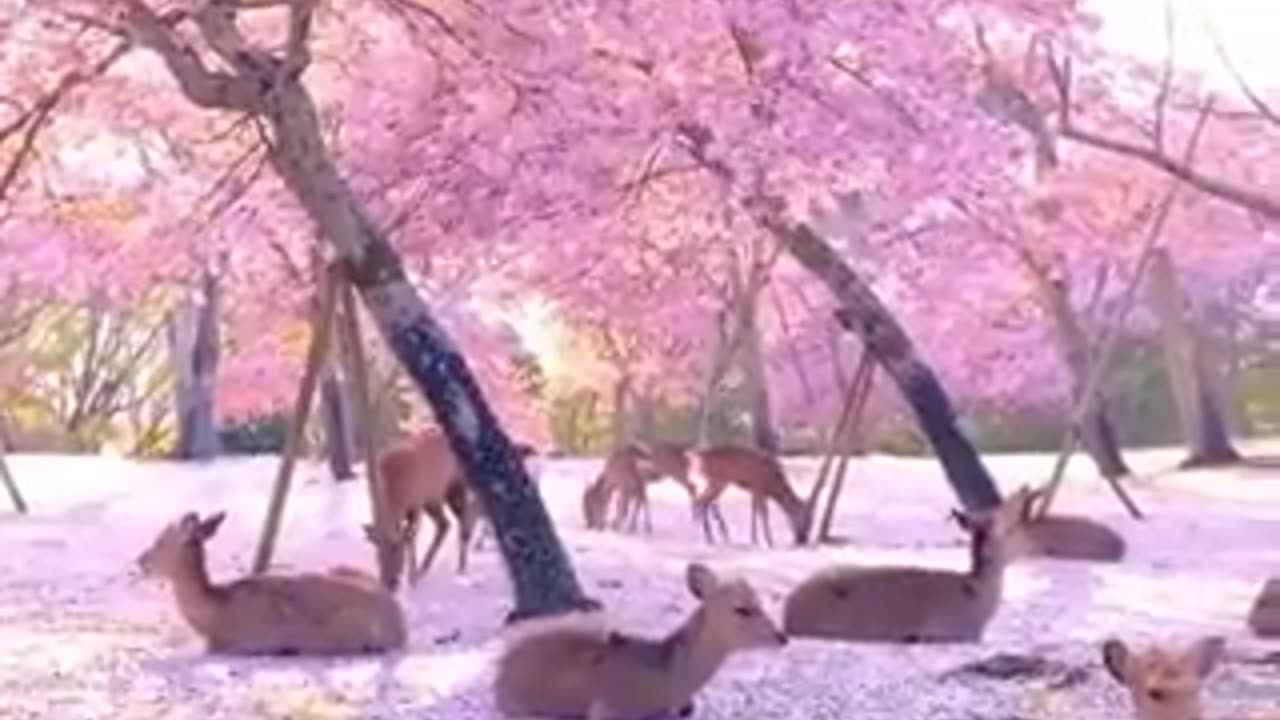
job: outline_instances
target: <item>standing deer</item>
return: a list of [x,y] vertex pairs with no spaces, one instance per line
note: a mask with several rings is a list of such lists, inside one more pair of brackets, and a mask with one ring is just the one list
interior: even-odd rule
[[796,544],[801,543],[811,521],[811,514],[806,504],[796,493],[788,481],[779,461],[771,455],[756,449],[731,445],[719,445],[697,451],[695,457],[698,470],[705,480],[704,488],[695,503],[695,514],[701,518],[705,539],[713,543],[711,520],[713,513],[725,541],[729,540],[728,528],[718,505],[719,497],[729,485],[736,485],[751,495],[751,542],[757,542],[757,523],[768,545],[773,546],[768,510],[768,501],[772,500],[780,505],[789,521]]
[[498,710],[508,716],[576,717],[591,720],[638,720],[672,713],[689,714],[694,695],[707,683],[731,653],[757,648],[781,647],[787,640],[765,613],[755,591],[744,579],[720,582],[710,569],[696,562],[687,568],[688,590],[702,603],[683,625],[661,640],[645,639],[597,628],[558,627],[527,635],[509,646],[500,660],[494,689]]
[[[475,504],[470,500],[460,467],[445,436],[437,431],[424,431],[391,444],[377,456],[377,480],[381,485],[389,527],[379,527],[375,524],[364,526],[366,537],[375,546],[380,574],[389,589],[396,590],[403,573],[415,585],[428,571],[450,528],[449,514],[453,515],[459,526],[459,548],[458,571],[465,572],[468,549],[475,523]],[[423,512],[432,521],[435,533],[420,566],[415,567],[416,541]]]
[[226,514],[221,512],[203,519],[190,511],[166,526],[137,562],[144,575],[164,577],[173,584],[179,610],[189,625],[204,638],[208,652],[232,654],[323,655],[380,653],[405,647],[406,627],[402,612],[394,597],[366,574],[344,567],[325,573],[250,576],[227,583],[213,583],[208,575],[204,544],[215,535]]
[[1024,487],[995,509],[980,513],[953,512],[953,517],[970,536],[971,567],[965,572],[898,566],[874,567],[838,566],[818,573],[796,587],[785,601],[784,628],[791,635],[854,641],[900,643],[925,642],[979,642],[1002,600],[1004,571],[1015,553],[1017,535],[1026,516],[1030,492]]
[[1200,639],[1181,651],[1173,652],[1156,646],[1139,652],[1132,651],[1119,639],[1109,639],[1102,646],[1103,663],[1110,676],[1129,691],[1135,720],[1202,720],[1202,711],[1200,694],[1203,683],[1219,663],[1224,650],[1224,640],[1211,637]]
[[610,500],[617,499],[617,512],[613,525],[620,530],[629,519],[629,530],[634,531],[638,523],[639,510],[645,510],[645,528],[651,532],[652,526],[644,487],[655,472],[649,453],[644,447],[634,443],[627,443],[613,449],[607,457],[603,469],[594,482],[585,487],[582,501],[585,519],[590,529],[602,529],[608,522],[607,516]]

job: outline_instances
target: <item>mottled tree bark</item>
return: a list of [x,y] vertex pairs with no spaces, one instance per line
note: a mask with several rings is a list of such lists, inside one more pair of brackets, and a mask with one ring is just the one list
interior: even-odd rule
[[324,140],[318,111],[301,78],[310,62],[309,39],[314,3],[307,0],[290,2],[286,45],[282,55],[248,44],[236,26],[237,5],[223,2],[193,16],[204,42],[230,71],[215,72],[141,0],[125,0],[126,20],[137,43],[158,53],[188,99],[200,106],[248,114],[260,118],[272,135],[268,157],[273,167],[336,252],[385,341],[431,408],[492,523],[513,587],[516,606],[509,621],[600,606],[585,595],[520,456],[493,413],[467,363],[407,277],[399,257],[336,168]]
[[1182,463],[1184,467],[1229,464],[1239,462],[1241,458],[1231,442],[1222,400],[1221,380],[1208,346],[1178,279],[1175,267],[1167,249],[1158,249],[1153,254],[1148,292],[1150,302],[1160,321],[1164,342],[1167,371],[1177,404],[1189,455]]
[[743,341],[740,350],[740,360],[746,382],[754,445],[760,449],[775,455],[780,451],[779,437],[773,422],[770,396],[759,331],[757,306],[759,293],[750,298],[744,298],[741,322],[743,326]]
[[950,399],[934,373],[919,357],[904,330],[869,285],[842,260],[828,242],[806,224],[788,224],[771,214],[761,218],[762,223],[774,233],[795,260],[826,285],[842,307],[837,312],[837,319],[847,330],[858,334],[864,346],[893,380],[916,416],[942,465],[948,481],[964,508],[973,511],[993,508],[1001,502],[1001,495],[974,447],[958,427]]
[[206,267],[201,274],[199,290],[190,294],[171,316],[169,324],[169,347],[175,374],[174,395],[177,437],[173,454],[178,459],[210,459],[220,452],[214,401],[216,377],[220,356],[220,334],[219,330],[221,297],[220,282],[213,270]]

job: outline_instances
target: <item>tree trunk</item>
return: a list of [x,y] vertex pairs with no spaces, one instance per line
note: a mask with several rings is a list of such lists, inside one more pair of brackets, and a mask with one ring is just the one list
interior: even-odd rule
[[1001,496],[975,449],[958,427],[951,402],[932,370],[919,358],[904,330],[868,284],[843,262],[829,243],[806,224],[787,224],[771,215],[760,220],[775,235],[797,262],[824,283],[842,306],[835,315],[845,329],[858,334],[866,348],[894,381],[910,406],[944,468],[947,479],[964,508],[971,511],[989,509],[1001,503]]
[[174,396],[177,431],[177,437],[173,454],[178,459],[208,459],[217,455],[220,449],[217,431],[214,398],[216,376],[220,355],[220,323],[221,290],[218,278],[210,268],[202,270],[199,292],[189,295],[170,318],[169,329],[170,350],[175,372]]
[[351,405],[341,378],[331,358],[327,365],[320,389],[321,397],[321,410],[326,448],[326,458],[333,478],[338,481],[355,479],[354,465],[355,447],[351,417]]
[[512,583],[516,606],[507,621],[600,607],[583,592],[547,512],[520,457],[492,411],[466,361],[407,278],[400,259],[333,164],[323,141],[317,109],[298,77],[285,79],[273,73],[259,98],[274,134],[269,160],[344,262],[347,274],[387,344],[431,408],[491,522]]
[[780,449],[779,438],[772,420],[771,404],[763,355],[762,345],[758,327],[758,293],[740,300],[740,320],[743,326],[741,347],[739,357],[746,381],[754,444],[760,449],[772,455],[777,455]]
[[1180,285],[1172,259],[1166,249],[1154,251],[1151,268],[1151,281],[1148,287],[1149,300],[1161,324],[1168,374],[1178,408],[1189,455],[1182,463],[1184,467],[1228,464],[1241,461],[1231,442],[1221,399],[1221,381],[1205,340],[1202,336],[1191,307]]
[[[1088,376],[1092,354],[1088,337],[1070,300],[1069,292],[1062,281],[1050,278],[1045,270],[1027,261],[1027,265],[1036,284],[1041,306],[1049,316],[1058,348],[1070,375],[1071,397],[1078,398],[1083,391],[1083,384]],[[1090,406],[1090,410],[1081,421],[1080,440],[1101,475],[1106,478],[1117,478],[1132,474],[1122,455],[1114,430],[1107,413],[1105,396],[1098,390]]]
[[630,440],[629,405],[630,389],[631,383],[629,374],[623,369],[615,381],[613,391],[612,414],[612,438],[614,447],[619,447]]

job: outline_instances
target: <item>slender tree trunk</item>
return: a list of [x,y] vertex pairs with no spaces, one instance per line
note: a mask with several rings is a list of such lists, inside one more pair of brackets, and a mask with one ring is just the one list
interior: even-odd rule
[[772,420],[771,403],[758,324],[758,294],[741,299],[739,322],[743,325],[741,349],[739,356],[746,380],[754,444],[761,450],[776,455],[780,449],[779,437]]
[[338,373],[331,359],[326,365],[325,374],[320,387],[321,401],[321,412],[324,429],[327,462],[333,477],[337,482],[355,479],[354,462],[356,448],[353,435],[353,426],[351,420],[351,404],[346,392],[342,378]]
[[629,402],[631,382],[629,373],[623,369],[614,383],[612,407],[612,438],[614,447],[619,447],[630,440],[630,425],[628,416],[629,410]]
[[1161,323],[1169,378],[1178,407],[1189,455],[1182,464],[1186,467],[1237,463],[1242,459],[1231,443],[1221,397],[1221,380],[1205,340],[1179,282],[1174,264],[1167,250],[1159,248],[1152,257],[1151,281],[1148,287],[1150,302]]
[[904,330],[869,285],[842,260],[828,242],[806,224],[786,224],[776,216],[765,216],[760,220],[779,240],[797,262],[824,283],[842,306],[837,312],[837,319],[849,331],[859,334],[865,347],[893,380],[914,412],[942,465],[948,481],[963,506],[970,511],[988,509],[1000,504],[1001,498],[993,480],[970,441],[959,429],[950,400],[934,373],[919,357]]
[[213,270],[206,268],[202,271],[199,292],[190,294],[171,317],[169,325],[170,352],[175,371],[174,394],[177,434],[174,456],[180,459],[210,459],[220,451],[214,402],[216,375],[220,357],[220,334],[219,330],[221,298],[220,282]]
[[657,441],[657,424],[655,395],[651,389],[647,389],[637,394],[634,412],[635,421],[634,432],[636,438],[647,443],[651,443]]
[[[1092,354],[1088,337],[1070,300],[1069,292],[1062,282],[1049,277],[1045,270],[1028,262],[1029,268],[1037,287],[1041,305],[1049,316],[1058,348],[1070,375],[1073,398],[1078,398],[1088,375]],[[1098,390],[1088,412],[1082,420],[1080,431],[1081,442],[1101,475],[1107,478],[1119,478],[1131,473],[1122,455],[1119,444],[1107,412],[1105,396]]]

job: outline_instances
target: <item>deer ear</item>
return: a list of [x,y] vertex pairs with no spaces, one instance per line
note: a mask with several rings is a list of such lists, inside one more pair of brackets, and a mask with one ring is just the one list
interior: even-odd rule
[[1206,678],[1218,665],[1225,650],[1225,640],[1220,637],[1205,637],[1196,641],[1186,653],[1186,657],[1200,678]]
[[214,536],[226,517],[225,511],[220,511],[197,523],[195,536],[202,540],[207,540]]
[[1123,641],[1113,638],[1105,641],[1102,646],[1102,657],[1104,666],[1112,677],[1121,684],[1127,684],[1127,669],[1130,656],[1129,650]]
[[695,562],[690,564],[687,569],[687,585],[693,596],[699,599],[704,599],[718,584],[718,579],[715,573],[704,564]]

